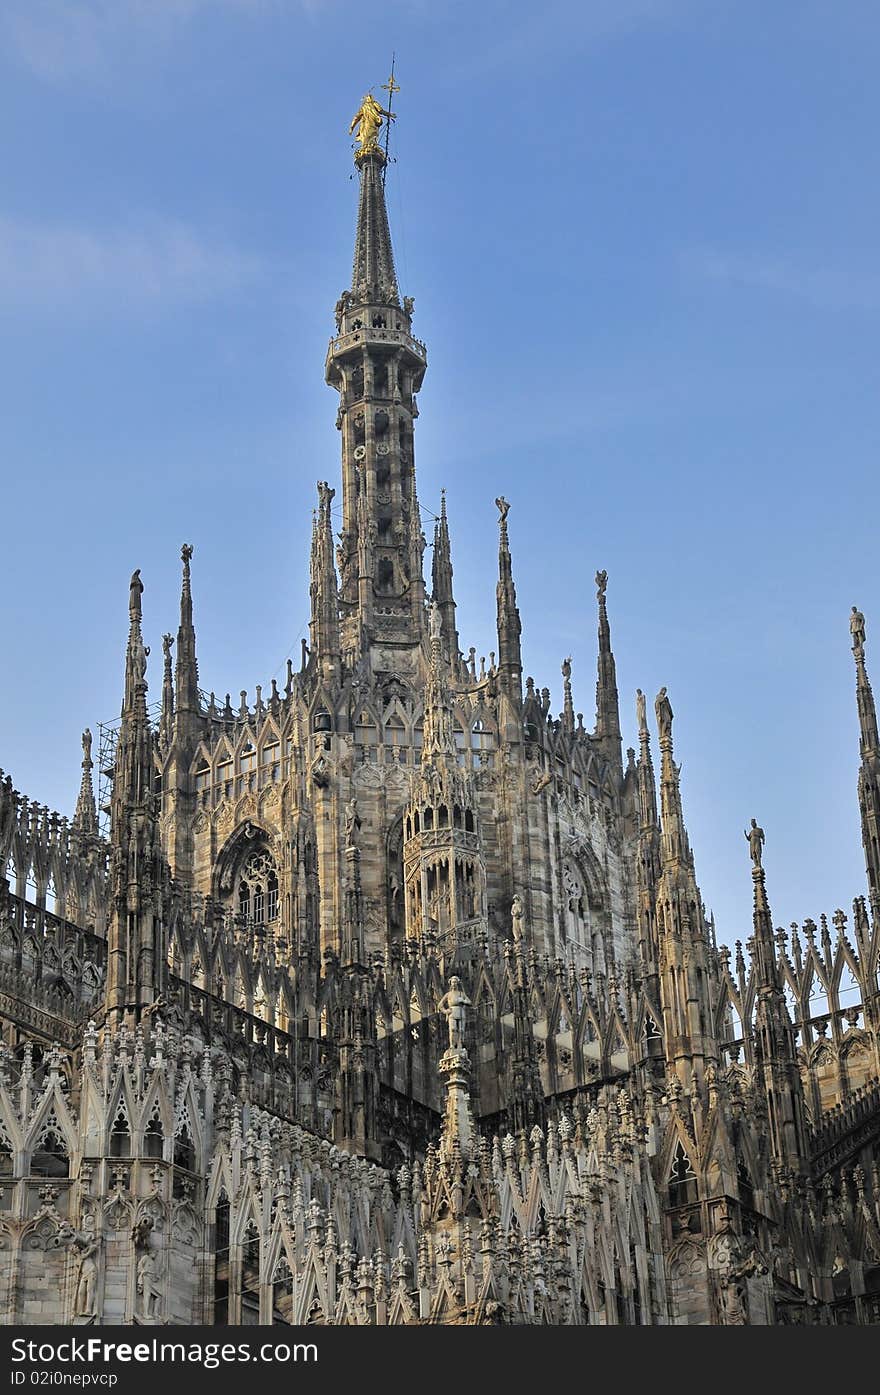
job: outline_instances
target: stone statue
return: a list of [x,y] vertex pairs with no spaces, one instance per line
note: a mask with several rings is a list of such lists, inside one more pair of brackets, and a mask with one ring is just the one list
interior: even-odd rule
[[414,310],[414,298],[411,296],[403,296],[403,310],[405,314],[411,317]]
[[130,616],[132,620],[142,618],[141,597],[144,589],[143,584],[140,579],[140,569],[138,568],[133,572],[130,582],[130,597],[129,602]]
[[83,764],[91,764],[92,754],[92,734],[88,726],[82,733]]
[[395,114],[381,107],[369,91],[363,98],[360,106],[350,124],[349,134],[355,134],[359,145],[358,154],[363,154],[371,150],[379,150],[377,138],[384,117],[390,121],[396,119]]
[[449,1047],[453,1050],[463,1050],[464,1043],[465,1008],[471,1004],[471,1000],[463,991],[460,978],[453,975],[449,981],[449,988],[438,1003],[438,1009],[447,1019],[449,1035]]
[[74,1314],[79,1317],[93,1317],[96,1312],[96,1289],[98,1266],[96,1255],[99,1247],[99,1240],[91,1233],[76,1233],[72,1244],[79,1250],[79,1260],[75,1287]]
[[500,522],[505,523],[511,506],[502,495],[495,499],[495,503],[499,510],[500,516]]
[[189,544],[183,544],[181,548],[181,559],[187,569],[192,558],[194,550],[193,546]]
[[601,599],[605,594],[607,586],[607,570],[596,571],[595,578],[598,596]]
[[137,1264],[137,1292],[142,1296],[142,1310],[141,1315],[148,1320],[156,1316],[156,1307],[160,1297],[157,1285],[156,1261],[155,1257],[151,1251],[145,1250],[141,1255]]
[[342,320],[350,301],[350,292],[344,290],[335,304],[334,312],[337,334],[341,332]]
[[852,609],[850,620],[850,627],[852,638],[852,647],[854,651],[860,650],[864,648],[866,636],[865,627],[865,618],[863,613],[854,605]]
[[319,501],[322,507],[326,505],[328,509],[335,495],[336,490],[328,485],[327,481],[318,481],[317,486]]
[[640,733],[647,728],[646,705],[646,699],[644,694],[641,689],[636,689],[637,720]]
[[170,655],[174,640],[173,636],[169,633],[166,633],[162,638],[164,660],[166,663],[170,662]]
[[751,860],[757,869],[762,867],[762,846],[765,840],[764,830],[757,825],[756,820],[752,817],[750,829],[745,831],[744,835],[749,844]]
[[664,685],[660,690],[655,701],[655,713],[661,741],[665,739],[671,739],[673,715],[671,704],[667,695],[667,690]]
[[431,601],[429,608],[429,627],[430,637],[432,641],[440,641],[442,634],[442,613],[437,602]]
[[563,660],[561,672],[563,677],[567,683],[571,676],[572,668],[570,655]]
[[525,908],[522,898],[519,893],[515,893],[511,905],[511,913],[514,942],[518,944],[522,943],[524,939],[525,921]]
[[345,822],[345,830],[346,846],[351,847],[357,846],[361,821],[358,811],[358,803],[357,798],[353,796],[346,807]]

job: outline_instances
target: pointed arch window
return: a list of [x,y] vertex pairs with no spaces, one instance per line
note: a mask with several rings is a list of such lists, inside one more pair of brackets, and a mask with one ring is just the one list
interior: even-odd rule
[[362,760],[368,760],[378,742],[377,728],[375,723],[368,713],[361,712],[355,725],[354,737],[355,743],[362,751]]
[[70,1169],[67,1148],[60,1130],[56,1128],[49,1128],[44,1133],[33,1153],[30,1166],[30,1175],[54,1178],[68,1177]]
[[690,1160],[680,1140],[677,1144],[668,1181],[670,1203],[674,1206],[680,1206],[695,1202],[698,1198],[698,1181]]
[[120,1110],[113,1122],[110,1135],[110,1157],[127,1158],[131,1156],[131,1136],[128,1120],[124,1112]]
[[268,743],[262,748],[260,760],[261,772],[261,783],[272,782],[277,782],[280,774],[280,755],[281,747],[279,741],[273,741]]
[[474,762],[491,767],[494,763],[495,735],[486,725],[482,719],[476,719],[471,728],[470,743]]
[[256,751],[252,743],[248,742],[241,752],[239,758],[239,764],[240,772],[244,774],[253,772],[256,767]]
[[211,781],[211,772],[209,763],[203,760],[195,772],[195,787],[197,792],[203,791],[209,788]]
[[405,759],[406,731],[403,721],[396,713],[392,713],[385,722],[384,728],[385,762],[389,764]]
[[454,726],[454,741],[457,763],[461,766],[465,765],[468,742],[466,734],[460,723],[457,720]]
[[146,1126],[144,1137],[144,1156],[161,1160],[164,1153],[164,1138],[161,1121],[158,1117],[153,1117]]
[[274,860],[268,850],[262,849],[250,854],[244,864],[239,882],[238,901],[239,913],[252,923],[258,925],[275,920],[278,916],[279,890],[277,871]]
[[187,1123],[185,1121],[178,1130],[174,1139],[173,1160],[176,1167],[182,1168],[190,1172],[194,1172],[196,1167],[196,1154]]
[[229,1319],[229,1264],[230,1230],[230,1204],[228,1198],[223,1193],[217,1203],[214,1218],[214,1305],[213,1320],[215,1325],[226,1325]]

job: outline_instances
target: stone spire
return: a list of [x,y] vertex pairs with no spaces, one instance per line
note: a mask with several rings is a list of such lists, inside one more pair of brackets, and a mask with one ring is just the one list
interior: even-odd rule
[[163,680],[162,705],[159,738],[160,748],[163,754],[167,751],[173,738],[174,715],[175,705],[172,673],[171,650],[174,642],[172,634],[168,633],[163,636]]
[[639,755],[637,771],[638,817],[637,910],[640,956],[643,972],[654,976],[657,971],[656,891],[660,875],[660,829],[658,817],[655,780],[644,694],[637,689],[637,713],[639,737]]
[[770,1144],[774,1161],[787,1169],[804,1172],[809,1158],[802,1084],[793,1030],[787,1009],[777,964],[771,914],[767,898],[762,856],[764,835],[754,818],[746,835],[750,848],[754,894],[753,926],[754,932],[752,956],[755,968],[756,1001],[755,1020],[756,1065],[762,1076],[767,1105]]
[[621,734],[615,660],[611,647],[610,628],[606,604],[607,573],[603,570],[596,573],[598,608],[598,671],[596,695],[596,720],[595,735],[606,757],[613,765],[616,771],[622,775]]
[[661,795],[660,876],[655,901],[661,997],[667,1060],[686,1089],[703,1086],[707,1064],[717,1060],[718,1050],[713,1024],[714,973],[710,961],[707,930],[683,816],[680,789],[680,768],[674,763],[672,730],[673,712],[664,686],[654,701],[661,754]]
[[325,482],[318,482],[319,506],[313,529],[310,569],[311,618],[310,623],[311,652],[318,662],[323,679],[329,679],[336,670],[339,651],[339,604],[337,578],[333,557],[331,504],[336,492]]
[[499,578],[496,589],[499,681],[508,697],[520,703],[522,699],[521,621],[517,605],[508,535],[507,518],[511,506],[502,495],[495,501],[499,511]]
[[856,666],[856,693],[860,732],[860,752],[861,760],[858,779],[858,796],[870,902],[875,916],[880,915],[880,741],[875,703],[865,664],[865,648],[866,636],[864,615],[853,605],[850,621],[853,654]]
[[398,305],[399,298],[389,223],[385,198],[383,176],[385,157],[378,147],[356,153],[355,162],[360,172],[360,187],[352,275],[352,293],[360,301],[380,302],[387,305]]
[[153,738],[146,702],[147,686],[146,673],[148,650],[144,645],[141,630],[141,598],[143,589],[139,569],[132,574],[129,596],[130,626],[126,652],[124,697],[115,757],[111,813],[112,906],[108,932],[107,1017],[117,1026],[128,1013],[135,1016],[159,994],[165,973],[165,958],[160,929],[163,863],[158,830],[158,801],[154,792],[156,773]]
[[466,1163],[474,1159],[476,1153],[477,1135],[470,1104],[470,1085],[471,1065],[468,1053],[464,1046],[465,1014],[471,1003],[458,976],[452,976],[449,981],[448,990],[438,1003],[438,1009],[446,1018],[449,1036],[449,1046],[439,1062],[439,1071],[446,1085],[446,1108],[440,1146],[441,1157],[447,1161],[457,1156]]
[[440,515],[435,524],[432,569],[432,599],[439,606],[442,619],[442,632],[443,644],[451,665],[455,667],[459,649],[459,643],[455,617],[456,607],[453,591],[453,573],[445,494],[445,488],[441,493],[441,504]]
[[561,669],[563,680],[563,703],[562,720],[563,728],[568,735],[573,735],[575,728],[575,716],[571,680],[572,667],[570,655],[562,663]]
[[442,652],[442,614],[438,603],[432,602],[430,609],[430,661],[425,691],[423,729],[422,768],[440,765],[454,768],[456,755],[453,732],[453,715],[452,702],[446,678],[446,669]]
[[175,679],[177,712],[182,720],[190,719],[200,713],[199,677],[196,653],[196,639],[193,621],[193,611],[190,566],[194,548],[187,543],[181,547],[182,581],[180,607],[180,624],[178,629]]
[[412,336],[413,299],[398,294],[382,177],[385,158],[373,135],[380,108],[369,109],[366,97],[357,118],[368,142],[355,153],[360,182],[352,287],[340,296],[335,309],[337,335],[330,342],[326,363],[326,379],[340,394],[337,425],[342,434],[342,525],[338,553],[343,646],[349,664],[373,640],[419,644],[424,620],[423,540],[415,481],[413,424],[418,412],[415,397],[426,371],[426,347]]
[[92,780],[92,772],[94,764],[92,757],[92,733],[87,727],[82,734],[82,751],[83,751],[81,784],[72,825],[73,830],[81,835],[96,836],[98,832],[97,810]]

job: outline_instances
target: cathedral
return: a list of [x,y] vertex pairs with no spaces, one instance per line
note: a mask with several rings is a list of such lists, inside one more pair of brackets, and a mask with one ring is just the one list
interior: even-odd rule
[[447,507],[434,524],[429,578],[413,448],[427,349],[414,332],[414,299],[399,294],[384,190],[389,114],[368,94],[352,122],[359,187],[351,286],[338,298],[324,374],[336,397],[342,479],[319,483],[311,546],[311,619],[299,669],[236,703],[201,690],[194,616],[199,572],[192,545],[183,545],[179,625],[148,677],[141,617],[150,597],[138,570],[130,580],[121,721],[83,740],[81,787],[71,819],[0,783],[0,1313],[5,1324],[859,1325],[880,1322],[880,743],[861,612],[850,616],[861,757],[858,791],[868,883],[850,911],[774,929],[758,822],[731,854],[731,876],[752,876],[755,918],[747,944],[720,945],[701,898],[682,805],[669,694],[635,695],[639,750],[623,750],[605,571],[596,573],[598,651],[595,723],[575,713],[567,660],[561,713],[523,668],[514,566],[516,510],[498,497],[497,636],[487,662],[458,630]]

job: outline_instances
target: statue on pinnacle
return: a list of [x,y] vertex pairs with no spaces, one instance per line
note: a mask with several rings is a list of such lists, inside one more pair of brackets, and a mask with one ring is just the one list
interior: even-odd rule
[[358,145],[356,158],[373,151],[381,153],[377,137],[382,125],[382,117],[386,118],[389,122],[397,118],[394,113],[381,107],[370,91],[363,97],[360,107],[352,119],[348,134],[356,134]]

